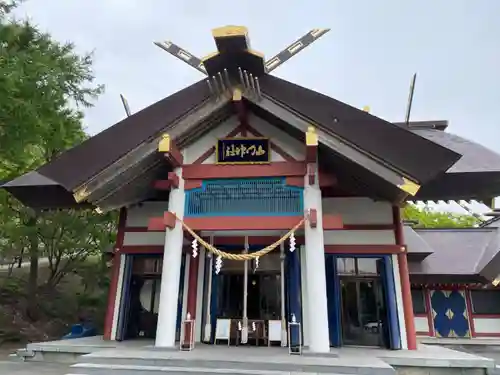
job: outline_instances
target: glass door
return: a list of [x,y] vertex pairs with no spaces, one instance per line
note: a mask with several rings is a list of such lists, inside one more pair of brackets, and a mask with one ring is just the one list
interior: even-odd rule
[[383,346],[383,331],[385,311],[385,305],[381,286],[379,280],[374,278],[361,278],[345,277],[340,279],[341,289],[341,301],[342,337],[344,345],[371,346]]

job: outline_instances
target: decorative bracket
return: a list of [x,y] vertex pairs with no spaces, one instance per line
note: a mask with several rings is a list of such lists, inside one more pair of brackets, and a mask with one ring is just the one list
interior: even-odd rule
[[171,229],[175,228],[176,222],[176,217],[175,213],[172,213],[168,211],[165,211],[163,217],[154,217],[149,219],[148,224],[148,231],[154,231],[158,232],[159,231],[163,232],[167,228]]
[[181,153],[171,138],[169,134],[165,133],[159,142],[158,147],[158,151],[165,154],[165,156],[173,168],[180,167],[183,163],[183,157]]
[[166,180],[158,180],[154,182],[153,187],[157,190],[166,190],[177,189],[179,186],[179,176],[174,172],[168,172],[168,179]]

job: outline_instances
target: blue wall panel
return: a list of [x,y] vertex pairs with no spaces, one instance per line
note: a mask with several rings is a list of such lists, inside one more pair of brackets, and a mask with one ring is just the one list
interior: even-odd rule
[[401,345],[400,330],[397,311],[397,302],[392,260],[390,256],[385,256],[381,259],[383,265],[381,275],[383,285],[385,293],[385,300],[387,315],[386,320],[388,323],[388,332],[384,332],[389,335],[389,345],[391,349],[401,349]]
[[470,337],[470,334],[468,318],[465,296],[463,291],[455,290],[431,290],[431,303],[434,329],[437,337]]
[[340,313],[341,303],[340,298],[341,294],[340,287],[340,281],[337,276],[336,257],[332,254],[325,254],[325,268],[327,284],[327,302],[329,326],[330,345],[336,347],[340,347],[342,342],[341,337],[341,320]]
[[205,180],[201,186],[203,187],[186,191],[185,212],[185,217],[235,216],[291,216],[303,214],[303,188],[287,186],[285,178],[277,177],[273,178]]
[[[292,316],[295,315],[296,321],[302,323],[301,294],[301,283],[300,262],[297,248],[294,252],[286,251],[286,275],[288,287],[287,289],[288,295],[288,315],[287,320],[288,322],[292,321]],[[292,347],[299,345],[299,333],[296,329],[291,331],[290,343]]]

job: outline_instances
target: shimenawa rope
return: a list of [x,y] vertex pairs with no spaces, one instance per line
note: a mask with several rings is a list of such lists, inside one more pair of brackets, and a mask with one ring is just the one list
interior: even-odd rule
[[252,260],[263,256],[269,253],[275,249],[285,241],[299,228],[305,223],[305,218],[299,221],[293,228],[277,241],[270,245],[258,251],[250,253],[242,254],[228,253],[220,250],[205,241],[192,230],[184,221],[177,217],[176,218],[189,233],[203,246],[209,251],[216,255],[224,259],[236,260],[239,261]]

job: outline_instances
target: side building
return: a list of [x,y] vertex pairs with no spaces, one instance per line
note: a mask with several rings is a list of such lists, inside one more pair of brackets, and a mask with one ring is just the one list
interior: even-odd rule
[[486,222],[481,228],[455,229],[412,229],[405,226],[406,242],[409,250],[408,254],[416,332],[418,336],[441,338],[493,338],[500,337],[500,288],[498,288],[500,268],[500,243],[498,218]]

